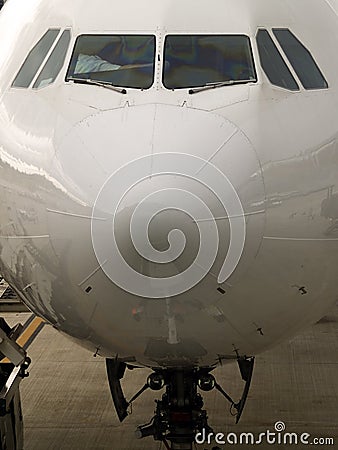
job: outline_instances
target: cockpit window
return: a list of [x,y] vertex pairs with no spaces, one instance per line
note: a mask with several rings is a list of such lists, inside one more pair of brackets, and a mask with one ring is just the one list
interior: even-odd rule
[[164,86],[169,89],[200,87],[215,83],[230,82],[249,82],[256,81],[256,77],[249,37],[242,35],[168,35],[165,40],[164,57],[163,82]]
[[299,87],[290,71],[269,34],[267,30],[264,29],[260,29],[257,34],[257,40],[258,50],[262,67],[266,75],[272,84],[286,89],[295,91],[299,90]]
[[70,30],[64,30],[60,38],[49,57],[46,63],[34,84],[32,88],[38,88],[46,86],[54,82],[57,76],[63,67],[70,40]]
[[39,41],[33,48],[28,55],[15,78],[12,84],[13,87],[22,87],[26,88],[29,87],[35,76],[38,70],[45,59],[60,31],[60,29],[49,29]]
[[311,54],[289,29],[273,29],[273,32],[277,39],[285,54],[289,60],[305,89],[325,89],[329,87],[325,79],[313,58]]
[[70,65],[67,74],[66,81],[75,81],[88,80],[110,84],[114,86],[147,89],[153,84],[154,74],[155,48],[155,36],[149,35],[82,35],[77,38]]

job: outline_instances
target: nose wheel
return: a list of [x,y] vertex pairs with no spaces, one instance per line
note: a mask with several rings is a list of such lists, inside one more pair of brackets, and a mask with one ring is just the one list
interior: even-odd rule
[[224,396],[231,406],[232,413],[236,418],[237,424],[241,416],[246,402],[252,377],[254,362],[254,358],[239,357],[237,360],[242,378],[246,382],[241,399],[236,404],[216,381],[215,377],[210,373],[212,369],[208,368],[176,369],[156,369],[148,378],[145,384],[133,397],[129,402],[125,399],[120,382],[124,375],[127,365],[122,361],[110,359],[106,360],[108,379],[113,400],[118,416],[121,422],[127,417],[129,406],[147,389],[158,391],[165,388],[161,400],[155,400],[156,406],[154,416],[148,424],[137,426],[136,435],[137,439],[151,436],[158,441],[162,441],[168,450],[192,450],[196,434],[201,433],[207,436],[213,431],[208,424],[207,412],[203,408],[204,404],[202,396],[197,389],[206,392],[215,389]]
[[[207,415],[205,410],[203,410],[203,400],[201,395],[197,392],[198,376],[196,370],[187,371],[179,370],[168,370],[161,373],[155,373],[157,377],[161,377],[163,386],[165,386],[165,392],[160,400],[156,400],[156,405],[155,414],[150,424],[139,426],[137,429],[137,437],[142,438],[148,436],[153,436],[155,440],[170,442],[171,446],[170,449],[185,450],[190,450],[195,439],[196,432],[201,429],[211,430],[207,422]],[[150,375],[149,386],[152,389],[152,380]]]

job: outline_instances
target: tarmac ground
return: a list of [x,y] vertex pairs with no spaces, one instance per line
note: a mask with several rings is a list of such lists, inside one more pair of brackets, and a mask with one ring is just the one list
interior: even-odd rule
[[[241,433],[251,433],[257,441],[260,433],[275,432],[275,423],[281,421],[287,429],[281,434],[281,445],[268,443],[265,436],[257,447],[261,449],[309,448],[299,442],[302,433],[309,433],[308,442],[316,446],[315,438],[322,438],[320,448],[338,449],[338,304],[328,315],[288,343],[284,343],[256,358],[254,375],[247,403],[239,424],[235,426],[235,421],[229,412],[229,405],[223,397],[215,391],[203,394],[209,418],[209,423],[216,433],[224,433],[223,444],[218,445],[221,450],[229,448],[253,448],[257,445],[240,445],[240,440],[245,443],[245,436],[241,438]],[[30,376],[21,383],[21,391],[25,430],[25,450],[153,450],[164,449],[163,445],[148,438],[137,440],[134,433],[137,426],[148,422],[153,415],[155,405],[154,400],[163,394],[146,391],[134,404],[132,414],[121,424],[118,420],[113,407],[106,376],[104,359],[96,357],[73,343],[50,326],[45,326],[27,352],[31,358]],[[231,364],[220,368],[213,372],[219,384],[236,399],[241,395],[242,384],[237,365]],[[130,398],[144,383],[149,372],[145,369],[127,370],[123,383],[126,398]],[[28,313],[8,313],[3,315],[9,323],[24,322]],[[297,434],[298,444],[282,444],[286,432]],[[196,445],[197,450],[211,449],[217,445],[212,439],[210,444]]]

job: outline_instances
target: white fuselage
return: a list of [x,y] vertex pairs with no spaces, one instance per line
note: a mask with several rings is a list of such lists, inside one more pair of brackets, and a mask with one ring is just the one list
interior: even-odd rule
[[[31,309],[83,345],[105,356],[117,355],[125,361],[154,367],[207,366],[241,355],[253,355],[296,333],[300,328],[320,318],[337,298],[338,234],[335,224],[338,199],[338,77],[338,19],[330,5],[323,0],[213,0],[207,2],[165,0],[137,2],[40,0],[9,0],[0,16],[0,198],[0,271]],[[129,227],[132,212],[143,198],[160,189],[189,191],[209,205],[217,224],[220,237],[219,251],[212,267],[197,285],[177,295],[148,296],[130,292],[111,280],[106,273],[114,269],[114,258],[109,262],[94,249],[95,243],[103,253],[110,248],[110,229],[99,226],[97,202],[115,171],[139,159],[158,154],[185,154],[210,162],[224,174],[236,191],[244,212],[246,235],[243,251],[227,279],[220,282],[219,274],[235,229],[231,229],[219,203],[210,197],[210,192],[195,181],[171,173],[146,178],[123,198],[116,226],[121,245],[137,270],[143,263],[130,246]],[[219,87],[192,94],[186,89],[167,90],[162,83],[164,40],[168,34],[238,34],[250,37],[258,82]],[[76,38],[82,34],[146,34],[156,36],[156,65],[153,85],[148,89],[129,89],[123,94],[98,86],[66,82],[65,77]],[[262,70],[256,42],[257,30],[288,27],[312,53],[330,88],[307,90],[292,91],[272,85]],[[71,39],[64,65],[54,83],[38,89],[10,87],[14,78],[30,50],[46,31],[54,27],[71,30]],[[176,215],[173,204],[155,224],[153,231],[158,250],[163,251],[169,231],[182,227],[189,247],[182,268],[189,264],[198,246],[193,221]],[[102,222],[109,220],[108,199],[102,203]],[[147,269],[152,276],[162,277],[155,264]]]

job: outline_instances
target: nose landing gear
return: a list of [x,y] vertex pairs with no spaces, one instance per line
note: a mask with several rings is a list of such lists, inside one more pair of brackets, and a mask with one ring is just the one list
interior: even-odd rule
[[181,370],[170,371],[163,373],[166,390],[161,399],[156,401],[156,408],[152,423],[137,427],[137,436],[141,438],[151,435],[157,440],[171,442],[171,449],[191,449],[191,445],[194,441],[196,432],[201,429],[211,430],[207,422],[207,414],[203,409],[203,401],[202,397],[197,391],[198,370],[185,371]]
[[236,423],[238,423],[244,408],[249,390],[254,366],[254,358],[238,357],[238,364],[242,378],[245,382],[243,393],[239,402],[235,403],[217,382],[211,372],[212,368],[170,369],[156,369],[148,378],[146,383],[134,396],[129,402],[125,399],[120,382],[124,375],[127,365],[117,359],[106,359],[108,379],[114,404],[119,418],[121,422],[128,416],[128,408],[146,389],[159,390],[165,387],[165,391],[161,400],[156,400],[155,414],[149,423],[138,427],[136,431],[136,437],[141,438],[152,436],[155,440],[162,441],[168,450],[191,450],[197,433],[203,432],[207,436],[212,430],[208,424],[207,412],[203,408],[204,404],[203,399],[197,388],[205,392],[217,389],[227,400],[231,405],[231,409],[236,417]]

